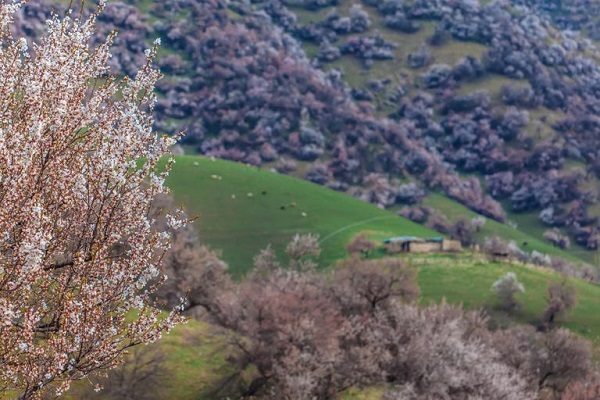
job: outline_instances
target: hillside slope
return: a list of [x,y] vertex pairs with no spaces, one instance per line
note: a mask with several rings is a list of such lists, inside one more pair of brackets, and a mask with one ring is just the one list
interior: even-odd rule
[[195,225],[203,242],[223,251],[223,259],[229,263],[232,273],[237,275],[251,268],[252,258],[261,249],[271,244],[281,253],[283,248],[295,233],[318,233],[323,251],[320,260],[322,266],[329,266],[335,261],[346,256],[345,245],[359,232],[367,231],[377,240],[399,235],[438,236],[437,232],[352,197],[306,181],[273,172],[269,170],[227,161],[194,156],[178,156],[167,183],[172,190],[177,201],[184,204],[190,215],[200,215]]
[[[228,161],[195,156],[176,156],[176,162],[166,184],[172,189],[177,202],[184,205],[190,215],[200,215],[195,225],[203,242],[223,251],[223,257],[230,265],[232,273],[238,275],[251,268],[251,258],[270,243],[281,253],[284,246],[295,233],[314,233],[320,235],[322,248],[321,266],[325,267],[346,256],[345,246],[357,233],[366,232],[375,241],[398,235],[439,236],[437,232],[347,195],[292,177],[276,173],[269,170]],[[499,235],[519,243],[528,242],[528,249],[572,259],[571,255],[509,226],[488,221],[480,234],[479,241],[485,236]],[[433,204],[451,215],[474,215],[455,202],[439,196],[434,198],[443,199],[443,204]]]

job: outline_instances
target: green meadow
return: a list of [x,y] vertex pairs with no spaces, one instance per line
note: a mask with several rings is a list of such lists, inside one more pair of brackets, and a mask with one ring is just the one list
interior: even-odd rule
[[[252,258],[261,249],[270,244],[280,253],[295,233],[312,233],[320,235],[322,250],[321,265],[325,267],[346,256],[345,245],[359,233],[365,232],[374,240],[382,240],[388,237],[403,235],[428,236],[440,236],[437,232],[352,197],[294,177],[278,174],[266,169],[226,161],[194,156],[178,156],[167,182],[179,204],[184,205],[190,216],[199,216],[194,224],[203,242],[222,252],[223,259],[229,263],[231,273],[238,277],[251,267]],[[488,219],[478,238],[483,242],[483,237],[496,235],[515,241],[527,251],[535,250],[577,261],[587,260],[561,250],[518,229]],[[455,201],[432,192],[424,203],[440,210],[453,221],[462,216],[469,218],[477,215]]]
[[[406,260],[419,269],[418,280],[421,291],[421,303],[438,302],[444,299],[451,303],[462,304],[466,308],[476,308],[483,307],[489,310],[492,315],[496,315],[497,301],[490,287],[497,279],[508,272],[514,272],[525,287],[525,292],[516,296],[522,307],[511,316],[517,321],[523,323],[538,323],[545,309],[547,287],[552,282],[559,282],[564,278],[556,272],[534,266],[508,262],[491,262],[476,254],[464,253],[455,255],[411,256]],[[600,309],[600,286],[577,279],[568,279],[568,283],[577,289],[577,305],[569,314],[559,320],[559,324],[589,339],[597,346],[600,342],[600,314],[596,311]]]
[[313,233],[319,235],[322,248],[320,260],[322,266],[327,266],[346,256],[345,245],[360,232],[367,231],[372,238],[381,240],[387,237],[401,235],[438,236],[438,233],[406,219],[349,196],[306,181],[272,172],[267,169],[248,166],[227,161],[194,156],[179,156],[167,181],[178,203],[185,205],[189,215],[199,217],[194,224],[198,231],[202,242],[222,251],[223,259],[229,263],[231,273],[238,277],[251,267],[253,256],[270,243],[280,254],[295,233]]

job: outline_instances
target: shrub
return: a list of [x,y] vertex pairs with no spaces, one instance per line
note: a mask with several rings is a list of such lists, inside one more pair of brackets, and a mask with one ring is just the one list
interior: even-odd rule
[[518,281],[515,273],[511,272],[508,272],[493,283],[491,290],[495,293],[499,300],[501,306],[504,310],[509,311],[516,309],[519,306],[514,296],[518,293],[524,293],[525,291],[523,284]]
[[548,288],[546,300],[547,302],[547,306],[543,318],[544,323],[551,327],[555,322],[557,318],[563,316],[572,309],[573,309],[576,304],[576,291],[575,287],[567,285],[566,279],[563,279],[560,283],[556,282],[550,284]]

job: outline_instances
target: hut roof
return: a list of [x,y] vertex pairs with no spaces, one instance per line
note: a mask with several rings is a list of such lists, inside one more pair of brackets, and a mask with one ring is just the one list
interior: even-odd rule
[[406,236],[401,236],[389,238],[384,240],[385,244],[397,242],[416,241],[424,241],[424,239],[414,236],[404,235]]
[[427,241],[434,242],[442,242],[443,240],[443,238],[441,237],[429,237],[424,239]]

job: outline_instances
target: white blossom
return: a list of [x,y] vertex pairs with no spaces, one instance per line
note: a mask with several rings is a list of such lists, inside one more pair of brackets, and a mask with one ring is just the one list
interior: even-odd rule
[[[22,2],[0,2],[0,196],[0,249],[12,249],[0,254],[0,352],[3,358],[0,374],[0,398],[20,393],[27,399],[60,396],[68,390],[72,381],[117,364],[129,343],[150,343],[183,319],[175,312],[163,317],[150,304],[149,282],[159,274],[156,256],[169,247],[170,233],[154,231],[146,213],[156,195],[169,192],[163,185],[168,172],[155,174],[157,163],[167,154],[175,139],[158,135],[152,130],[153,116],[144,110],[151,109],[156,100],[154,85],[161,73],[151,65],[159,40],[147,54],[149,61],[133,78],[117,79],[109,75],[110,48],[114,35],[107,37],[105,43],[90,48],[98,15],[106,2],[102,0],[97,11],[85,18],[72,11],[63,16],[52,15],[46,23],[46,32],[30,54],[27,39],[12,36],[8,27]],[[182,227],[186,222],[175,214],[167,217],[171,226]],[[51,340],[41,338],[38,332],[52,330]],[[134,321],[124,319],[134,308],[138,310]],[[89,352],[89,359],[80,356],[82,349]],[[61,324],[47,325],[56,319]],[[10,277],[3,273],[10,268]]]

